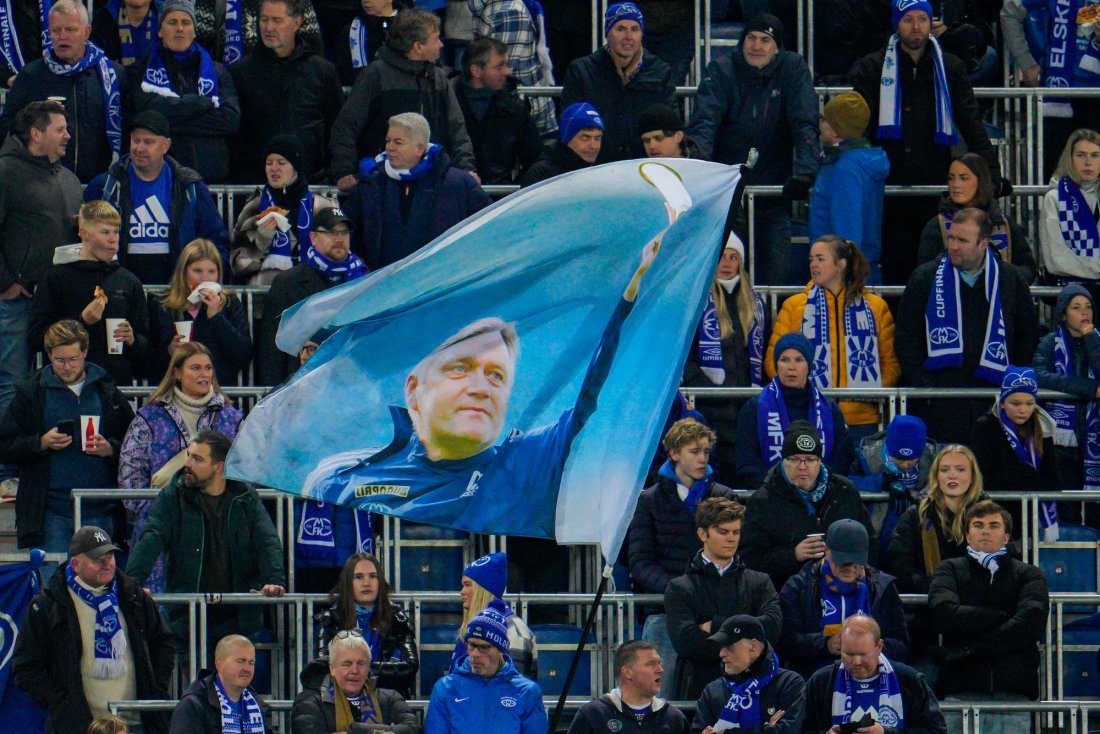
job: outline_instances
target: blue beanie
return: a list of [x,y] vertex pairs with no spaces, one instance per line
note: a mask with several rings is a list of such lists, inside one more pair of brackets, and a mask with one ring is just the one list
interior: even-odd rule
[[463,576],[468,577],[484,588],[495,597],[500,598],[505,592],[507,584],[508,566],[506,553],[501,552],[483,556],[473,562],[464,569]]
[[507,655],[509,649],[507,615],[500,609],[508,610],[501,600],[494,600],[487,608],[482,611],[468,624],[463,641],[466,642],[473,637],[490,643]]
[[595,127],[603,131],[604,127],[602,119],[594,107],[586,102],[579,102],[571,105],[565,109],[561,116],[560,125],[560,139],[563,144],[567,144],[583,129]]
[[927,0],[893,0],[892,5],[892,14],[893,28],[896,30],[903,16],[907,13],[914,10],[920,10],[926,13],[930,21],[934,16],[934,12],[931,3]]
[[1092,305],[1093,301],[1092,296],[1086,288],[1078,283],[1070,283],[1063,287],[1057,296],[1054,317],[1055,327],[1060,326],[1066,311],[1071,301],[1077,296],[1083,296],[1087,298]]
[[1036,372],[1032,367],[1010,365],[1006,369],[1003,377],[999,402],[1003,402],[1009,395],[1016,393],[1027,393],[1033,396],[1037,395],[1038,387]]
[[799,330],[785,334],[777,340],[773,353],[774,366],[777,367],[780,356],[785,350],[794,349],[801,353],[812,368],[813,362],[813,347],[805,336]]
[[607,36],[615,24],[620,21],[634,21],[638,23],[643,33],[645,29],[645,23],[643,14],[637,6],[631,2],[621,2],[610,5],[605,12],[604,31]]
[[923,420],[918,417],[907,415],[897,415],[891,421],[887,429],[886,446],[888,456],[907,460],[920,458],[923,454],[927,437],[927,429]]

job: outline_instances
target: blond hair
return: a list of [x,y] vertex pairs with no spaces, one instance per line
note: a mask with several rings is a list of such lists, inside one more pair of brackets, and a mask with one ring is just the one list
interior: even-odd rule
[[[174,389],[179,385],[175,375],[176,371],[181,370],[188,359],[199,354],[205,355],[213,361],[210,350],[201,342],[182,342],[171,357],[166,372],[155,391],[148,398],[146,403],[154,403],[158,401],[168,401],[172,398]],[[224,394],[217,380],[216,371],[211,378],[211,386],[215,394],[221,394],[226,403],[231,403],[230,398]]]
[[470,579],[473,586],[474,591],[467,609],[464,610],[462,620],[458,632],[458,638],[462,640],[465,636],[465,631],[467,627],[480,612],[488,607],[490,602],[498,598],[489,591],[472,579]]
[[1071,133],[1064,147],[1053,175],[1056,180],[1067,176],[1080,186],[1082,182],[1074,172],[1072,164],[1073,150],[1077,143],[1084,141],[1100,147],[1100,133],[1088,128],[1082,128]]
[[[754,318],[755,302],[751,277],[738,251],[734,250],[739,263],[740,285],[735,297],[735,305],[746,345],[750,337],[750,333]],[[716,307],[720,329],[720,335],[722,339],[730,339],[734,334],[733,324],[726,306],[727,295],[716,277],[710,291]]]
[[712,446],[717,442],[717,435],[713,430],[691,418],[686,418],[677,421],[669,428],[662,440],[662,445],[666,452],[678,450],[689,444],[709,440]]
[[128,728],[125,720],[120,717],[115,715],[108,714],[95,718],[88,727],[88,734],[127,734]]
[[[193,263],[203,260],[209,260],[213,262],[218,272],[218,282],[224,281],[224,269],[221,257],[215,245],[210,240],[202,239],[194,239],[184,247],[177,261],[175,269],[171,278],[169,291],[160,299],[163,307],[178,314],[186,310],[190,304],[187,300],[191,290],[187,285],[186,271]],[[223,308],[228,303],[228,293],[224,288],[219,295]]]
[[94,200],[84,203],[79,209],[77,217],[79,229],[89,229],[98,224],[106,224],[118,228],[121,224],[121,218],[117,210],[108,202],[101,200]]
[[44,349],[47,356],[56,348],[73,344],[77,344],[82,352],[86,352],[89,347],[89,334],[83,325],[73,319],[65,319],[55,323],[48,328],[44,336]]
[[[966,509],[978,501],[983,492],[983,481],[976,457],[969,447],[959,444],[950,444],[942,448],[936,456],[931,467],[927,493],[920,503],[918,511],[918,518],[922,526],[928,517],[928,512],[934,508],[940,521],[944,534],[960,544],[965,540],[965,519]],[[948,523],[946,498],[939,484],[938,473],[945,455],[957,453],[965,456],[970,466],[972,477],[970,486],[964,498],[964,506]]]

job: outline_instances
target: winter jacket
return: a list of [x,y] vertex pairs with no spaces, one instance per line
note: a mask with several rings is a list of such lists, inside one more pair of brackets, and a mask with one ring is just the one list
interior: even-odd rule
[[750,149],[755,148],[759,154],[758,162],[744,174],[749,185],[773,185],[785,183],[793,174],[813,179],[819,168],[820,144],[818,101],[807,66],[799,55],[790,51],[781,51],[762,69],[749,66],[741,52],[715,58],[708,66],[696,98],[696,108],[688,132],[711,160],[725,164],[740,164],[746,162]]
[[999,558],[999,571],[993,576],[975,560],[968,556],[942,562],[937,568],[929,590],[928,605],[934,629],[942,634],[945,657],[940,669],[937,691],[940,697],[960,692],[979,693],[1019,693],[1034,701],[1039,695],[1039,644],[1044,636],[1049,609],[1049,591],[1042,570],[1008,556]]
[[872,146],[863,138],[843,142],[836,147],[836,156],[827,156],[819,171],[810,197],[809,218],[809,240],[812,244],[825,234],[835,234],[855,242],[873,266],[881,261],[884,191],[885,183],[891,164],[882,148]]
[[840,519],[854,519],[864,524],[870,539],[869,561],[873,566],[877,559],[877,546],[874,530],[857,490],[844,476],[830,469],[825,493],[812,509],[807,505],[800,492],[787,481],[780,464],[769,471],[763,486],[751,495],[748,501],[740,549],[741,556],[749,567],[767,573],[776,587],[781,589],[788,578],[798,572],[804,564],[795,558],[794,547],[812,533],[824,533],[833,522]]
[[[11,4],[12,15],[12,29],[17,38],[21,53],[25,63],[42,58],[42,25],[39,4],[31,2],[15,2]],[[11,62],[0,55],[0,78],[9,88],[8,79],[17,73]]]
[[[517,671],[529,680],[538,680],[538,650],[535,636],[526,623],[511,608],[506,602],[497,601],[504,606],[501,611],[506,617],[508,648],[507,654]],[[466,643],[459,638],[452,654],[451,664],[449,672],[454,672],[467,654]]]
[[302,262],[289,270],[281,272],[274,280],[265,300],[256,351],[256,385],[279,385],[295,372],[299,364],[298,355],[288,355],[279,350],[275,341],[282,314],[286,309],[303,300],[333,286],[309,262]]
[[[275,230],[257,226],[262,189],[258,189],[242,208],[231,236],[233,248],[231,252],[231,267],[236,281],[251,286],[268,286],[280,272],[284,272],[282,265],[267,260]],[[282,190],[277,189],[274,198],[276,204],[294,204],[294,206],[283,206],[289,211],[294,211],[309,183],[299,177],[294,183]],[[312,212],[316,214],[320,210],[339,206],[337,200],[314,192]],[[297,228],[292,226],[287,233],[290,238],[293,264],[297,264],[300,258],[297,239]],[[279,201],[281,191],[296,192],[296,196]]]
[[241,120],[241,110],[232,76],[222,64],[215,61],[219,105],[215,108],[213,98],[198,94],[198,82],[200,55],[196,53],[181,61],[177,60],[169,50],[163,48],[158,52],[167,72],[171,88],[179,96],[171,97],[143,91],[141,85],[148,63],[147,59],[135,63],[131,79],[131,100],[135,115],[149,108],[161,112],[169,122],[171,130],[171,154],[180,164],[197,171],[203,180],[209,184],[227,182],[229,175],[229,139],[237,133]]
[[[170,734],[222,734],[222,720],[219,701],[215,685],[215,672],[203,669],[199,673],[199,677],[189,685],[173,712],[171,717]],[[265,731],[272,731],[270,707],[250,685],[248,689],[256,699],[263,713]]]
[[390,178],[381,166],[359,182],[349,196],[343,210],[352,221],[354,241],[352,247],[364,260],[371,270],[377,270],[415,252],[452,227],[491,203],[491,199],[467,171],[454,167],[446,152],[439,151],[432,169],[414,181],[400,181]]
[[470,87],[457,77],[453,82],[453,87],[471,142],[476,161],[476,169],[485,185],[509,185],[517,183],[521,175],[538,161],[543,146],[533,119],[529,101],[517,97],[515,81],[509,78],[505,87],[493,93],[483,116],[478,117],[468,99]]
[[[410,617],[406,611],[399,607],[394,607],[391,615],[389,632],[380,640],[380,658],[371,661],[371,677],[376,678],[379,686],[409,695],[419,666],[419,655]],[[319,658],[328,656],[328,645],[339,631],[345,628],[340,617],[339,599],[326,608],[314,614],[315,645],[314,654]]]
[[[769,471],[762,455],[758,427],[759,395],[755,395],[742,406],[738,415],[737,430],[732,451],[736,472],[735,487],[740,488],[756,488],[764,483]],[[829,442],[832,446],[832,457],[828,464],[830,472],[839,476],[846,474],[854,459],[854,447],[841,409],[832,398],[825,398],[833,415],[833,435]],[[809,388],[781,388],[790,421],[807,418],[812,395]]]
[[[916,65],[909,54],[899,48],[897,78],[901,88],[901,116],[902,138],[898,140],[881,140],[877,137],[882,73],[886,49],[869,54],[858,61],[849,72],[848,81],[865,99],[870,109],[870,122],[865,135],[882,146],[890,160],[889,184],[940,184],[952,160],[952,147],[936,144],[935,67],[930,41]],[[964,62],[946,51],[943,58],[954,122],[961,139],[969,150],[986,158],[995,181],[1001,177],[999,161],[983,123]]]
[[424,734],[466,734],[477,731],[493,732],[497,734],[544,734],[549,726],[539,684],[519,674],[509,657],[505,654],[502,668],[491,677],[485,678],[472,672],[467,658],[463,659],[456,671],[438,680],[433,688],[425,719]]
[[[154,501],[142,534],[133,546],[126,571],[141,583],[148,577],[158,556],[164,555],[166,567],[166,592],[196,593],[200,591],[205,537],[204,520],[197,489],[185,486],[181,470]],[[246,593],[270,584],[286,587],[282,542],[255,489],[230,479],[225,487],[229,498],[226,519],[233,583],[225,592]],[[237,618],[241,629],[251,631],[261,627],[262,607],[246,606],[240,609]],[[169,618],[177,634],[185,637],[187,624],[186,607],[176,607],[169,610]]]
[[[824,86],[836,86],[842,83],[853,64],[863,56],[883,47],[892,32],[890,3],[883,0],[855,3],[844,0],[818,0],[813,7],[814,65],[815,83]],[[787,2],[782,5],[784,12],[774,11],[785,25],[787,48],[793,48],[796,41],[795,31],[801,24],[797,22],[797,11],[794,3]]]
[[[1087,433],[1087,413],[1088,403],[1095,399],[1100,385],[1100,333],[1094,330],[1083,337],[1068,336],[1067,344],[1070,354],[1070,375],[1056,374],[1054,366],[1056,334],[1052,332],[1044,336],[1036,349],[1033,365],[1036,372],[1040,389],[1055,390],[1080,397],[1071,401],[1077,408],[1075,418],[1076,447],[1056,445],[1055,452],[1066,460],[1062,467],[1071,466],[1082,467],[1074,476],[1062,476],[1063,481],[1072,486],[1079,476],[1083,481],[1083,464]],[[1057,314],[1055,321],[1060,323],[1063,314]],[[1096,377],[1089,378],[1090,367]]]
[[[46,425],[45,418],[48,391],[58,391],[66,401],[75,398],[74,394],[54,375],[52,367],[48,365],[16,384],[14,396],[0,419],[0,463],[19,466],[20,491],[16,496],[16,524],[19,548],[42,547],[47,502],[50,486],[51,463],[82,453],[79,434],[74,436],[73,444],[61,451],[41,450],[40,437],[57,424]],[[98,398],[100,421],[99,433],[110,442],[113,452],[110,458],[85,457],[90,461],[105,462],[110,473],[116,470],[123,436],[134,415],[129,403],[102,369],[91,363],[86,363],[87,374],[83,392],[76,400],[79,406],[85,406],[93,397]],[[77,426],[82,411],[74,405],[72,418]],[[71,487],[85,486],[79,477],[73,476]]]
[[596,108],[604,122],[603,138],[597,164],[646,157],[638,128],[638,119],[642,112],[654,104],[675,105],[675,84],[671,67],[661,59],[643,48],[640,65],[625,85],[619,70],[607,47],[603,46],[589,55],[573,61],[569,66],[563,82],[561,101],[562,110],[577,102],[587,102]]
[[[1100,259],[1093,257],[1082,257],[1077,254],[1067,245],[1060,226],[1057,180],[1051,179],[1051,189],[1046,192],[1042,198],[1039,242],[1041,259],[1048,273],[1052,275],[1089,281],[1100,280]],[[1080,186],[1081,192],[1087,206],[1095,212],[1098,206],[1098,183],[1092,182]]]
[[[48,710],[46,734],[61,734],[86,731],[93,718],[84,690],[81,672],[82,638],[76,609],[63,570],[58,570],[32,602],[20,627],[12,658],[12,673],[16,683],[38,705]],[[117,600],[128,643],[128,663],[132,663],[137,695],[139,699],[166,699],[175,664],[175,643],[157,605],[135,580],[117,571]],[[150,734],[167,733],[168,716],[160,711],[140,714],[144,730]]]
[[[901,369],[895,354],[894,319],[885,301],[876,294],[865,291],[863,295],[875,316],[882,387],[894,387],[900,379]],[[831,366],[834,382],[831,387],[848,387],[847,334],[844,330],[844,301],[848,293],[843,286],[837,295],[826,289],[829,331],[828,340],[831,345]],[[811,280],[803,292],[787,297],[777,316],[763,363],[767,379],[775,378],[774,348],[780,337],[790,332],[802,330],[804,312],[810,293],[814,286]],[[839,405],[847,426],[877,424],[881,421],[878,403],[854,400],[841,400]],[[842,470],[847,474],[847,466]]]
[[[995,200],[991,200],[989,205],[985,209],[994,228],[1003,228],[1009,237],[1008,258],[1004,252],[1000,253],[1002,261],[1010,262],[1022,271],[1029,284],[1034,282],[1038,274],[1038,270],[1025,229],[1005,216]],[[947,232],[945,214],[952,216],[963,207],[956,205],[945,193],[940,200],[940,214],[928,221],[921,234],[918,256],[918,264],[937,260],[945,253]]]
[[713,564],[704,558],[701,550],[695,554],[684,575],[674,578],[665,590],[665,609],[668,634],[679,657],[675,672],[675,700],[689,700],[697,697],[706,684],[721,674],[719,657],[720,645],[698,626],[709,621],[715,633],[728,617],[738,614],[751,614],[761,623],[770,642],[778,642],[782,624],[782,614],[777,593],[766,575],[750,569],[737,557],[722,575]]
[[[103,88],[97,64],[71,77],[53,74],[40,56],[27,64],[17,76],[7,95],[0,118],[0,139],[7,137],[14,123],[17,112],[33,101],[44,101],[52,97],[61,97],[66,111],[70,139],[61,163],[76,175],[82,183],[86,183],[110,166],[114,155],[106,133],[106,114]],[[108,61],[118,78],[120,93],[127,88],[126,73],[117,62]]]
[[614,688],[608,693],[583,705],[573,719],[568,730],[568,734],[603,734],[608,731],[615,732],[635,732],[639,734],[688,734],[688,722],[683,713],[663,699],[655,697],[643,718],[639,721],[633,712],[624,713],[620,689]]
[[259,182],[264,180],[263,150],[272,138],[281,134],[295,134],[302,143],[304,151],[300,174],[313,181],[326,181],[327,144],[334,121],[344,101],[344,93],[332,63],[299,45],[286,58],[280,58],[261,44],[254,51],[229,67],[240,100],[241,122],[238,139],[232,148],[232,180],[236,182]]
[[81,204],[82,191],[80,182],[74,174],[60,163],[50,163],[46,156],[33,156],[17,136],[9,136],[0,148],[0,292],[18,283],[30,293],[49,267],[57,246],[76,241],[76,215]]
[[[786,666],[808,679],[818,669],[832,663],[836,658],[827,648],[829,637],[822,633],[823,604],[820,577],[822,561],[809,561],[799,572],[788,579],[780,592],[780,601],[783,614],[783,629],[778,648]],[[894,577],[879,570],[865,567],[869,608],[862,611],[873,617],[880,625],[884,647],[883,651],[891,661],[905,661],[909,656],[910,642],[904,611]]]
[[583,159],[567,146],[559,141],[555,141],[551,146],[543,150],[542,157],[524,173],[520,180],[521,187],[527,187],[562,174],[586,168],[592,165]]
[[[194,239],[207,239],[214,243],[224,263],[229,262],[228,233],[216,204],[201,176],[195,170],[183,166],[170,156],[165,156],[165,164],[172,167],[172,195],[168,241],[169,253],[166,257],[175,265],[183,248]],[[119,213],[125,226],[120,227],[118,261],[125,266],[129,240],[129,221],[136,204],[131,199],[130,158],[127,154],[114,163],[106,173],[99,176],[86,187],[84,201],[102,199],[113,205]]]
[[[934,534],[941,561],[967,556],[967,548],[965,538],[960,544],[943,527],[938,514],[933,506],[922,521],[918,504],[909,508],[902,516],[892,534],[884,567],[895,576],[900,593],[927,594],[932,577],[926,570],[922,531],[923,523],[928,522]],[[948,523],[953,522],[954,514],[947,508]],[[983,492],[976,501],[989,500],[989,496]]]
[[[88,360],[104,368],[116,384],[128,385],[145,374],[150,354],[150,333],[146,298],[142,285],[135,275],[121,266],[118,261],[81,260],[52,266],[39,282],[34,294],[27,340],[34,351],[42,351],[46,332],[52,324],[63,319],[74,319],[83,325],[89,333]],[[110,317],[126,319],[134,331],[134,344],[123,346],[122,354],[114,355],[107,352],[107,321]],[[101,319],[92,325],[83,321],[81,313],[93,301],[96,287],[102,288],[108,299]]]
[[[805,713],[806,693],[804,680],[795,672],[780,668],[775,677],[759,692],[761,717],[765,722],[781,709],[785,714],[772,726],[762,726],[738,730],[751,734],[797,734],[801,732]],[[770,672],[775,664],[775,657],[771,644],[765,644],[763,651],[747,670],[735,676],[722,675],[709,682],[699,696],[691,730],[692,734],[700,734],[707,726],[714,726],[731,696],[729,681],[740,684],[752,677],[759,677]]]
[[[887,654],[898,680],[902,701],[904,729],[886,726],[884,730],[890,734],[904,732],[908,734],[947,734],[946,723],[935,696],[923,675],[915,669],[894,659]],[[839,662],[820,669],[809,678],[806,685],[806,716],[802,730],[808,734],[824,734],[833,727],[832,711],[834,694],[839,666]]]
[[[963,366],[932,371],[923,367],[927,356],[926,311],[938,263],[933,262],[920,265],[909,278],[896,318],[895,345],[905,384],[915,387],[992,387],[974,376],[983,350],[990,305],[985,294],[984,273],[972,287],[960,279],[960,308],[963,315],[962,333],[964,349]],[[1038,338],[1038,317],[1025,275],[1012,264],[1000,264],[1000,295],[1005,324],[1008,364],[1030,364]],[[948,411],[942,401],[909,400],[909,412],[925,420],[929,435],[942,443],[969,443],[973,424],[990,407],[988,398],[970,399],[956,398],[951,401]]]
[[164,374],[170,361],[168,347],[176,333],[175,321],[194,321],[191,340],[208,346],[219,385],[239,385],[238,373],[246,369],[253,356],[253,347],[246,310],[238,295],[227,293],[227,299],[222,309],[212,318],[208,317],[205,304],[200,303],[198,312],[194,317],[187,311],[181,312],[169,311],[158,298],[150,305],[152,346],[150,364],[151,380]]
[[356,174],[360,160],[365,157],[373,157],[383,150],[390,117],[403,112],[417,112],[426,118],[430,126],[432,142],[442,145],[453,159],[456,167],[471,172],[475,167],[475,157],[459,104],[443,70],[432,62],[410,60],[389,46],[384,46],[379,52],[379,58],[358,75],[347,100],[333,124],[329,145],[332,161],[331,170],[334,179]]
[[[1049,58],[1049,47],[1052,41],[1066,49],[1066,42],[1054,36],[1055,29],[1054,18],[1050,6],[1018,0],[1006,0],[1000,7],[999,17],[1006,55],[1010,53],[1016,69],[1026,69],[1040,65],[1040,79],[1045,81]],[[1082,67],[1078,56],[1077,63],[1064,71],[1072,87],[1094,87],[1100,84],[1096,74],[1090,70]],[[1073,30],[1075,18],[1071,15],[1067,54],[1063,54],[1064,63],[1071,65],[1075,55],[1072,44],[1092,41],[1077,37]],[[1092,4],[1087,2],[1063,5],[1067,12],[1076,14],[1076,9]]]
[[[659,477],[657,483],[643,490],[639,498],[628,533],[629,543],[629,571],[636,592],[664,594],[670,582],[685,572],[689,564],[701,547],[697,534],[694,517],[678,494],[676,482],[666,477]],[[733,497],[733,490],[709,479],[703,499],[714,497]]]
[[[293,734],[329,734],[337,730],[334,684],[329,672],[329,662],[327,658],[312,660],[299,675],[303,690],[295,697],[291,715],[291,727]],[[383,729],[360,723],[351,724],[345,734],[364,734],[368,732],[387,731],[397,734],[419,734],[423,731],[417,714],[397,691],[378,686],[372,679],[371,685],[378,700]]]

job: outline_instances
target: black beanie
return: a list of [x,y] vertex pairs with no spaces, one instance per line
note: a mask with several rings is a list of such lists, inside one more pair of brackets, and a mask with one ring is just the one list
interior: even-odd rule
[[763,13],[756,16],[749,21],[745,26],[743,36],[751,32],[762,32],[767,34],[772,37],[778,48],[783,49],[783,38],[784,30],[782,22],[774,15]]
[[682,131],[685,127],[678,113],[672,108],[664,104],[653,104],[645,109],[639,116],[637,126],[638,134],[641,135],[658,130],[671,132]]
[[787,458],[793,455],[813,455],[823,458],[823,449],[821,436],[812,424],[805,420],[796,420],[790,424],[784,435],[782,450],[782,457]]
[[288,134],[279,134],[270,139],[264,150],[263,159],[266,163],[267,157],[272,154],[280,155],[290,163],[299,176],[304,176],[307,172],[302,171],[301,167],[304,154],[304,149],[300,140],[296,135]]

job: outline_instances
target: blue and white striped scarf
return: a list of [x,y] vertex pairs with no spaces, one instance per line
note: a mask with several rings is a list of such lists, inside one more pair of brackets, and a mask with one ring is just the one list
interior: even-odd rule
[[[923,364],[925,369],[935,371],[962,366],[964,359],[964,349],[962,323],[963,318],[960,290],[960,275],[948,256],[943,256],[939,262],[926,308],[926,342],[928,357]],[[985,294],[990,305],[981,356],[975,377],[999,386],[1008,363],[1006,330],[1000,292],[1000,259],[991,248],[987,248],[984,270]]]
[[[1084,466],[1084,490],[1100,491],[1100,403],[1093,397],[1087,400],[1085,427]],[[1078,445],[1076,433],[1077,412],[1078,406],[1075,401],[1047,401],[1045,407],[1055,421],[1055,443],[1060,446],[1073,447]],[[1058,375],[1072,375],[1071,356],[1069,345],[1069,336],[1065,326],[1061,326],[1054,334],[1054,355],[1053,372]],[[1091,381],[1097,377],[1089,364],[1087,376]]]
[[51,47],[46,47],[43,53],[43,59],[50,72],[58,76],[73,77],[94,66],[98,68],[103,93],[105,113],[105,131],[111,148],[117,156],[121,150],[122,127],[121,108],[121,90],[118,76],[105,54],[93,43],[87,41],[85,54],[81,60],[74,64],[65,64],[57,59]]
[[[15,25],[12,4],[12,0],[1,0],[0,5],[0,52],[9,66],[18,73],[26,64],[19,42],[18,35]],[[40,18],[42,33],[42,43],[44,49],[49,47],[48,24],[48,14],[52,3],[48,0],[38,0]]]
[[1063,176],[1057,184],[1059,225],[1066,245],[1079,257],[1100,257],[1100,235],[1095,217],[1077,183],[1068,176]]
[[171,80],[164,62],[163,53],[171,54],[180,61],[198,53],[200,57],[197,85],[198,95],[211,99],[215,108],[220,107],[218,78],[213,60],[208,52],[197,42],[193,42],[187,50],[181,53],[176,53],[164,48],[159,40],[153,45],[141,84],[142,91],[169,98],[179,98],[179,94],[171,88]]
[[[876,720],[883,728],[904,730],[904,706],[899,682],[892,664],[884,654],[880,654],[878,674],[879,696],[876,712]],[[831,711],[833,724],[837,725],[853,721],[853,688],[852,677],[841,661],[837,674],[833,694]]]
[[242,24],[242,17],[243,9],[242,0],[227,0],[224,21],[224,45],[223,62],[228,66],[243,57],[244,48]]
[[[268,253],[264,261],[264,268],[284,270],[291,268],[297,259],[289,232],[284,232],[277,226],[274,231]],[[311,246],[312,242],[310,233],[314,206],[314,195],[308,188],[299,203],[295,227],[296,237],[298,245],[298,253]],[[264,186],[261,192],[259,207],[260,212],[265,211],[275,204],[274,199],[269,186]]]
[[[758,431],[762,459],[769,468],[779,463],[782,458],[783,435],[790,423],[778,376],[764,387],[759,396],[757,415]],[[833,446],[833,415],[827,400],[816,386],[810,383],[808,387],[812,392],[810,400],[807,419],[817,430],[821,437],[825,464],[831,459]]]
[[[861,297],[857,303],[845,307],[843,312],[846,364],[846,386],[851,387],[882,387],[880,357],[875,316],[866,298]],[[832,371],[832,345],[830,339],[828,296],[825,288],[815,285],[811,289],[804,309],[801,330],[814,348],[814,357],[810,377],[820,389],[838,385]]]
[[348,39],[352,64],[353,68],[358,69],[368,66],[370,62],[368,47],[368,28],[361,18],[357,17],[351,22]]
[[234,704],[226,693],[220,680],[220,676],[215,675],[214,682],[221,715],[221,734],[264,734],[263,712],[257,700],[249,689],[244,690],[238,703]]
[[[879,118],[876,136],[881,140],[899,140],[903,138],[901,89],[899,73],[898,37],[896,33],[889,39],[880,80]],[[936,121],[935,143],[942,146],[958,145],[960,138],[953,117],[951,99],[940,45],[934,36],[930,36],[929,41],[932,47],[934,70]]]
[[999,569],[999,559],[1007,554],[1007,548],[1003,548],[997,551],[991,552],[984,552],[976,549],[969,545],[967,547],[968,555],[989,571],[992,579]]
[[723,679],[730,691],[730,696],[719,717],[719,722],[726,722],[730,726],[714,727],[717,732],[728,729],[755,730],[761,726],[761,692],[775,677],[779,669],[777,657],[772,652],[772,664],[770,670],[762,676],[750,678],[739,685],[723,675]]
[[[1008,441],[1016,457],[1022,463],[1039,472],[1042,462],[1042,458],[1035,449],[1034,440],[1042,440],[1037,438],[1026,443],[1020,439],[1016,426],[1008,417],[1003,408],[998,411],[1000,423]],[[1058,528],[1057,502],[1040,502],[1040,525],[1043,530],[1050,528]]]
[[82,602],[95,610],[94,641],[94,660],[91,674],[94,679],[118,679],[125,675],[127,668],[126,655],[128,647],[127,637],[121,626],[121,616],[117,595],[117,578],[113,580],[105,592],[97,596],[77,582],[72,566],[68,565],[65,572],[69,588]]

